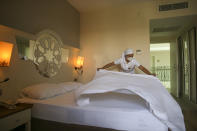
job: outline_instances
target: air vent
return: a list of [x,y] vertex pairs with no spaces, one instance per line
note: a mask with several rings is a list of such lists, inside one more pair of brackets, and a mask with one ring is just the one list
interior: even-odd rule
[[168,11],[172,10],[183,9],[188,8],[188,2],[181,2],[181,3],[167,4],[163,5],[159,5],[159,11]]
[[154,33],[163,32],[171,32],[176,31],[181,27],[179,26],[170,26],[172,27],[167,27],[157,28],[153,28],[152,32]]

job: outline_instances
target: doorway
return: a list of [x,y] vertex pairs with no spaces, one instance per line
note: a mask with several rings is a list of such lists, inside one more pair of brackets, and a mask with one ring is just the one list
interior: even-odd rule
[[153,43],[155,44],[150,44],[151,63],[151,71],[156,74],[157,78],[159,78],[162,83],[170,93],[171,91],[170,86],[171,88],[170,71],[170,43]]
[[[196,35],[197,21],[197,15],[191,15],[189,16],[183,16],[168,18],[160,19],[156,19],[150,20],[150,41],[151,45],[150,46],[153,44],[162,43],[170,43],[170,68],[169,66],[170,74],[170,90],[168,89],[172,95],[183,98],[192,102],[197,103],[197,82],[196,84],[197,78],[197,69],[196,71],[197,66],[196,62],[197,56],[197,50],[196,41],[197,33]],[[156,56],[151,56],[152,71],[156,65],[157,60]],[[168,86],[164,83],[163,84],[164,86]],[[161,77],[160,80],[162,81]]]

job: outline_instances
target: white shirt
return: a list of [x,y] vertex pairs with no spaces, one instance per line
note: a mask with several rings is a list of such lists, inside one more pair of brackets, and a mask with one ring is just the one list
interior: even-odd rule
[[[138,67],[140,66],[140,63],[134,58],[132,58],[132,59],[128,64],[129,69],[127,70],[123,70],[122,68],[122,71],[128,73],[135,74],[135,70],[134,72],[135,66]],[[120,66],[123,61],[122,58],[115,60],[114,63],[115,64],[117,65],[120,64]]]

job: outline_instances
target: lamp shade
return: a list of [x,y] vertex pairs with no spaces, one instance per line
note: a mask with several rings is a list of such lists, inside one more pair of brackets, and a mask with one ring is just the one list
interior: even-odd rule
[[6,42],[4,42],[0,41],[0,66],[9,66],[10,62],[11,54],[12,54],[13,44]]
[[75,67],[79,68],[83,66],[84,58],[85,57],[78,56],[77,59],[75,66]]

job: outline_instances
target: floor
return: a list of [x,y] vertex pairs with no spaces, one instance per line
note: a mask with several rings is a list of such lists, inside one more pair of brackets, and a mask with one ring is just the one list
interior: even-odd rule
[[176,99],[180,106],[181,106],[184,117],[186,129],[186,131],[197,131],[197,105],[182,99]]

